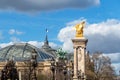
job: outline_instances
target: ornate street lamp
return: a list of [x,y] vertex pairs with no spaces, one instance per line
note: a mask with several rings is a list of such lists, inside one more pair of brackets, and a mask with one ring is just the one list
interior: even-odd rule
[[31,61],[32,71],[32,80],[37,80],[36,74],[36,70],[35,69],[37,66],[37,53],[35,49],[33,49],[31,57]]
[[74,73],[73,69],[69,70],[68,71],[68,76],[69,80],[73,80],[73,77]]
[[64,66],[63,69],[64,76],[64,80],[68,80],[66,78],[67,70],[67,66]]

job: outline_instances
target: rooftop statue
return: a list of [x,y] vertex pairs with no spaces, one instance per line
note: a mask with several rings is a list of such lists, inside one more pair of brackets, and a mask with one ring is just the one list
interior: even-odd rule
[[66,56],[67,52],[63,50],[61,49],[63,48],[59,48],[56,53],[57,53],[58,58],[61,59],[66,59]]
[[83,29],[85,25],[85,21],[84,21],[80,23],[76,25],[75,24],[76,33],[76,37],[83,37]]

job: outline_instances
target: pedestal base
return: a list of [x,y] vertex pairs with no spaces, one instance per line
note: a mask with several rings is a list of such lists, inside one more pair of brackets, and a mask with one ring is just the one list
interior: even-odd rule
[[78,80],[78,77],[77,76],[73,76],[73,80]]

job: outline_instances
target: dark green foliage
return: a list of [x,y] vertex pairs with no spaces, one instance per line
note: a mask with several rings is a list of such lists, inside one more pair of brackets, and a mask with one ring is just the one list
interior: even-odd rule
[[60,59],[66,59],[66,56],[67,52],[62,50],[62,48],[59,48],[56,53],[57,53],[57,57]]

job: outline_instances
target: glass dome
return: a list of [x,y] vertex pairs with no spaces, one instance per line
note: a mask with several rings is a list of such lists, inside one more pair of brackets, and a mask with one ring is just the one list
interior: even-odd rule
[[22,59],[22,61],[26,60],[31,59],[32,52],[35,48],[35,50],[37,53],[37,59],[38,61],[42,61],[48,59],[53,59],[54,57],[53,56],[49,54],[34,46],[27,43],[16,43],[18,44],[11,45],[4,48],[0,49],[0,60],[4,60],[2,61],[9,59],[13,59],[17,61],[21,61]]

